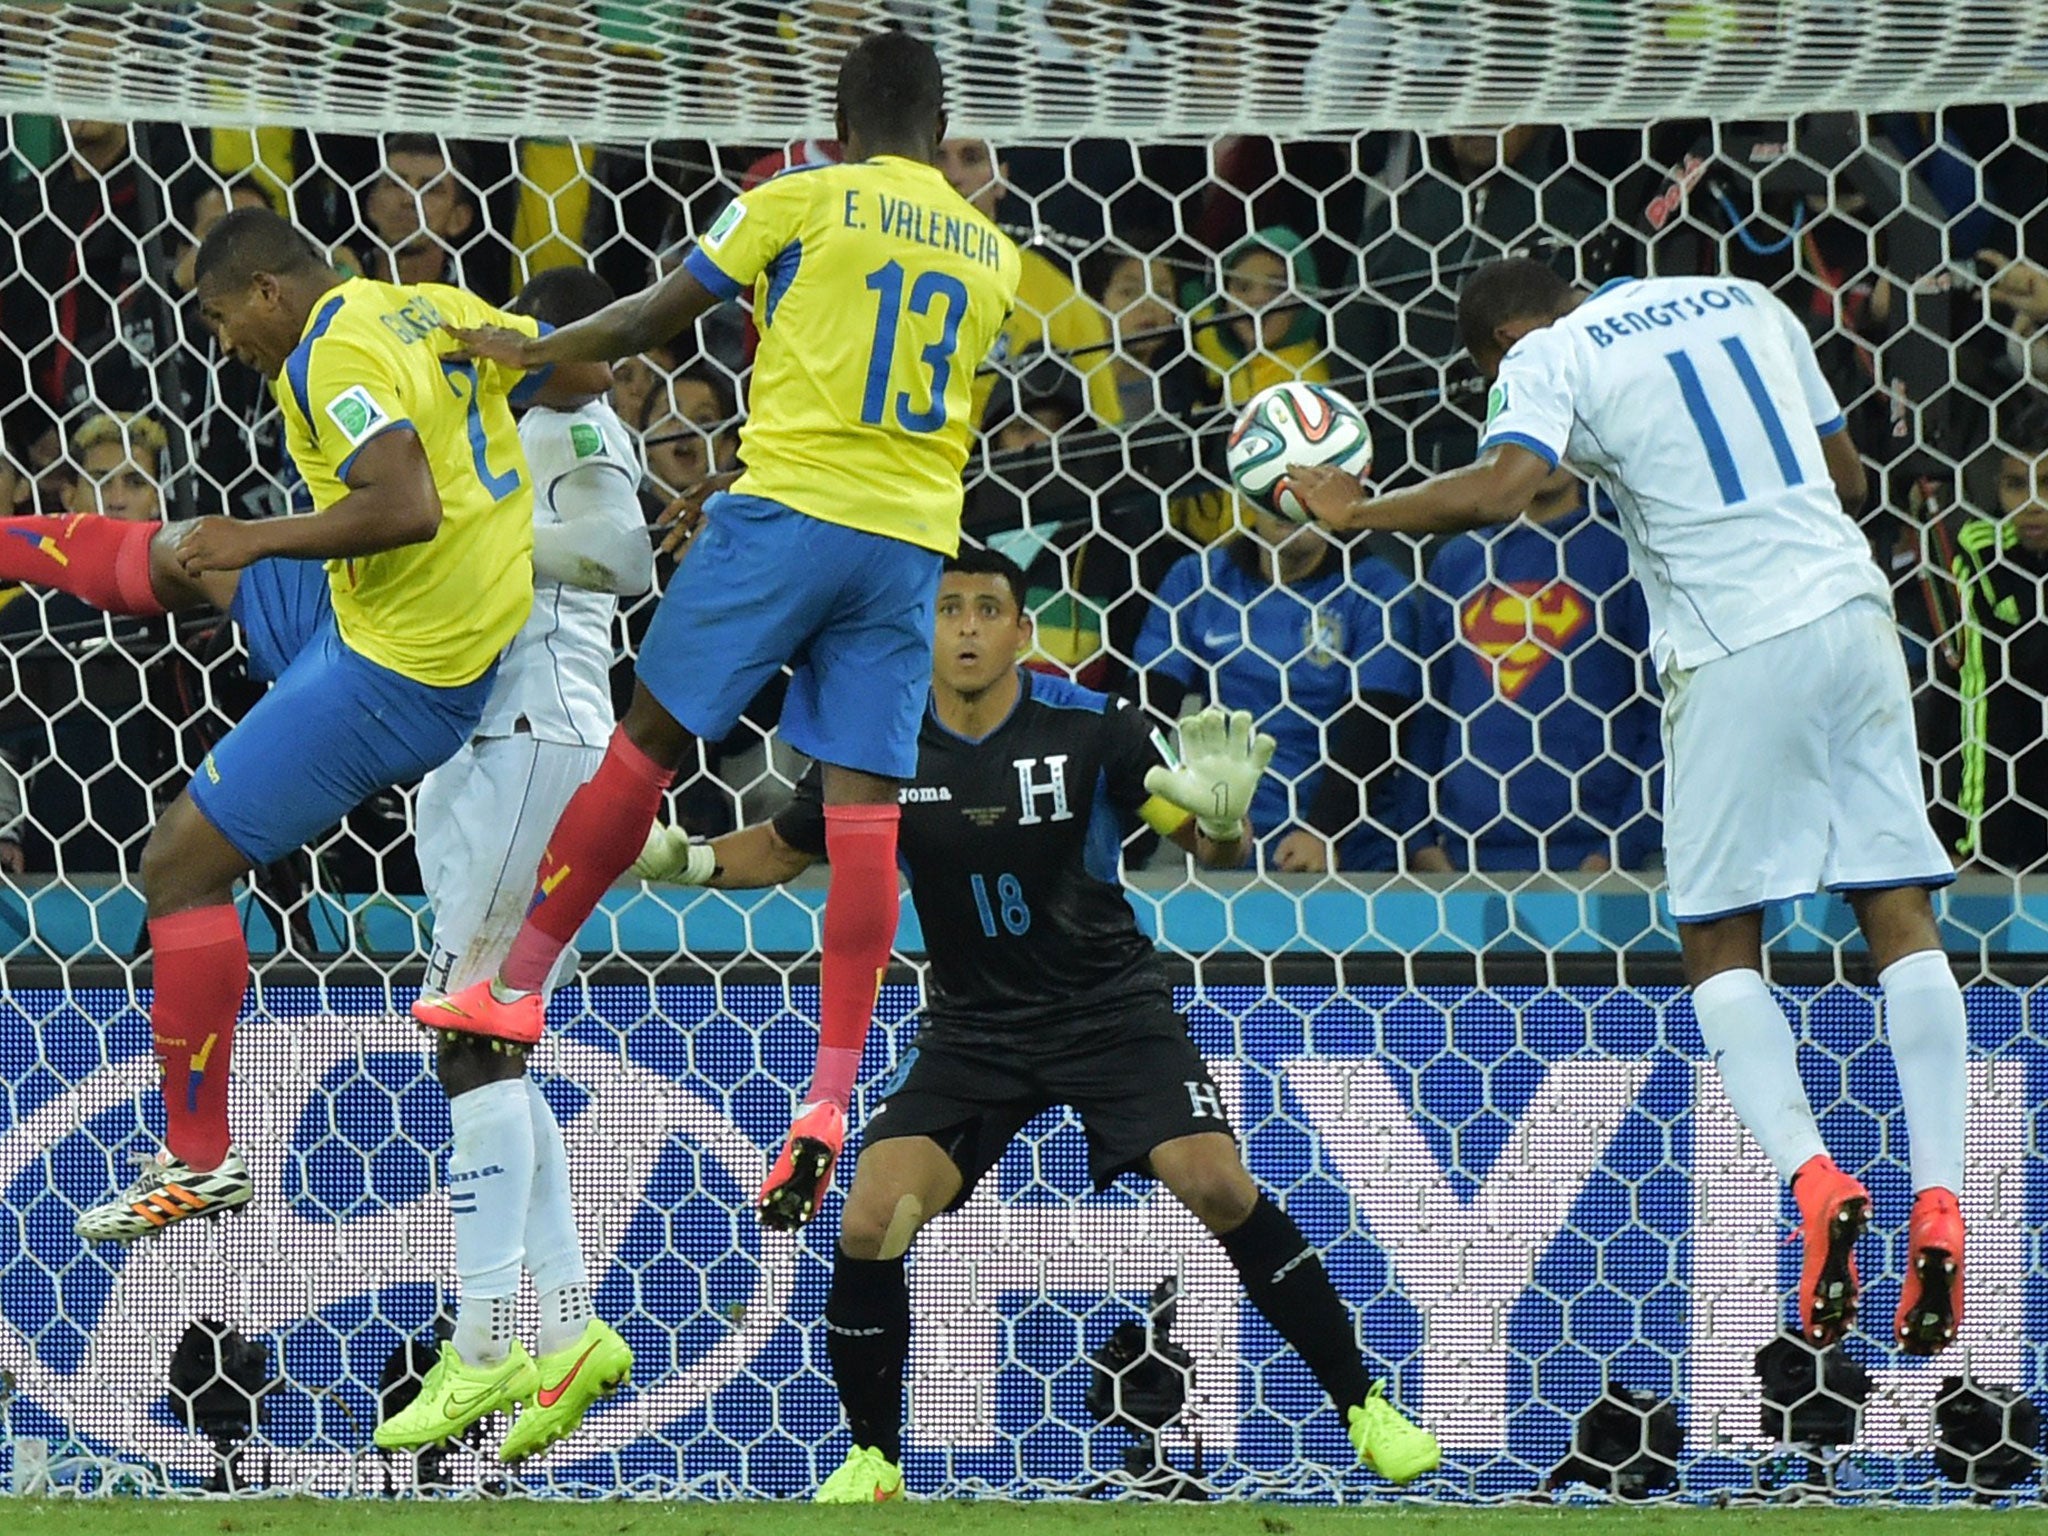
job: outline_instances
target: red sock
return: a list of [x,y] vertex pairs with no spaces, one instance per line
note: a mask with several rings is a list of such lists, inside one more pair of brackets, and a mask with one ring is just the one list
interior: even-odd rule
[[154,592],[150,574],[150,546],[161,522],[131,522],[90,513],[67,516],[32,516],[0,518],[0,577],[61,590],[111,614],[157,616],[168,611]]
[[504,985],[524,991],[540,991],[562,951],[574,938],[605,892],[637,858],[674,774],[647,756],[617,728],[597,773],[572,797],[551,835],[540,869],[534,902],[500,972]]
[[829,1100],[847,1108],[884,973],[888,964],[899,916],[897,849],[900,810],[896,804],[878,805],[827,805],[825,812],[830,875],[823,921],[819,1054],[807,1101]]
[[227,1112],[229,1068],[236,1018],[248,979],[248,953],[239,918],[230,904],[193,909],[148,921],[154,964],[154,986],[150,1015],[155,1048],[163,1069],[163,1094],[171,1153],[199,1171],[211,1170],[222,1162],[230,1146]]

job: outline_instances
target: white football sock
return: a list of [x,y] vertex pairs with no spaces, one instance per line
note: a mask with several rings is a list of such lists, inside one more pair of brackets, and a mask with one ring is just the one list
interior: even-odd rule
[[576,1282],[540,1293],[539,1349],[543,1356],[571,1347],[578,1341],[595,1315],[587,1283]]
[[526,1079],[527,1105],[536,1156],[536,1173],[527,1206],[524,1236],[526,1263],[538,1293],[540,1316],[538,1348],[545,1355],[574,1343],[592,1316],[587,1273],[575,1219],[564,1138],[559,1124],[539,1085]]
[[1943,952],[1922,950],[1896,961],[1880,974],[1885,1030],[1895,1062],[1909,1138],[1912,1185],[1916,1192],[1939,1187],[1960,1196],[1963,1187],[1965,1125],[1968,1096],[1966,1012],[1963,997]]
[[495,1081],[456,1096],[450,1103],[453,1144],[448,1180],[461,1296],[454,1342],[464,1361],[472,1365],[494,1364],[506,1358],[512,1339],[512,1323],[524,1253],[525,1215],[535,1181],[534,1135],[524,1078]]
[[516,1335],[517,1296],[481,1295],[463,1294],[452,1342],[464,1362],[473,1367],[495,1366],[506,1360]]
[[421,988],[421,996],[446,996],[452,989],[451,980],[459,955],[453,951],[443,948],[437,942],[432,949],[424,971]]
[[1784,1179],[1788,1180],[1808,1160],[1826,1150],[1798,1073],[1796,1045],[1790,1024],[1758,971],[1741,969],[1718,973],[1693,990],[1693,1005],[1704,1043],[1717,1068],[1732,1108]]

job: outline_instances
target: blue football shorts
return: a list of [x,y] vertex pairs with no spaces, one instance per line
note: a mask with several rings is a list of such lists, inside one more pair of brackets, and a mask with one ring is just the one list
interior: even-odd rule
[[902,780],[915,775],[918,735],[930,684],[936,594],[943,556],[907,542],[830,523],[766,499],[726,493],[708,501],[704,524],[667,586],[641,649],[637,677],[678,722],[702,740],[727,737],[749,704],[785,664],[793,671],[778,731],[796,749],[825,763]]
[[243,632],[255,678],[273,682],[268,692],[204,759],[188,788],[201,812],[251,864],[269,864],[318,837],[375,792],[419,777],[451,756],[476,730],[497,668],[457,688],[431,687],[380,665],[346,646],[336,626],[325,567],[317,562],[272,558],[244,570],[229,614]]

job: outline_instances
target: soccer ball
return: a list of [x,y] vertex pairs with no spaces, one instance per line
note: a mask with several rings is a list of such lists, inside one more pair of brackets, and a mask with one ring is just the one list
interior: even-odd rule
[[1228,439],[1227,465],[1232,481],[1243,496],[1256,507],[1302,523],[1309,514],[1289,490],[1286,473],[1290,465],[1331,464],[1361,478],[1371,466],[1371,437],[1363,414],[1349,400],[1328,386],[1290,381],[1263,389],[1246,404]]

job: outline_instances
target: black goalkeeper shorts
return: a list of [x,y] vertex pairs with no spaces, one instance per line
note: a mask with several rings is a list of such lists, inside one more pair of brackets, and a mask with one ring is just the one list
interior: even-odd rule
[[1231,1130],[1224,1106],[1204,1061],[1168,998],[1138,1001],[1074,1027],[1071,1050],[1007,1050],[983,1037],[966,1042],[931,1024],[884,1086],[882,1100],[863,1128],[864,1146],[902,1137],[925,1136],[943,1148],[962,1174],[962,1188],[949,1209],[964,1203],[1026,1123],[1050,1107],[1065,1104],[1077,1111],[1088,1141],[1090,1173],[1099,1189],[1127,1171],[1148,1171],[1152,1149],[1183,1136]]

